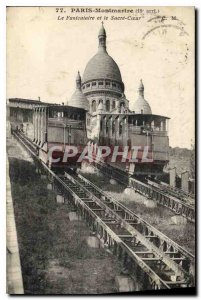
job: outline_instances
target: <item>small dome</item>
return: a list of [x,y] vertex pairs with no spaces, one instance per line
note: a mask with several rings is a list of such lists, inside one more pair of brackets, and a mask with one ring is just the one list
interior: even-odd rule
[[89,110],[89,104],[88,100],[84,94],[82,93],[81,86],[81,79],[79,71],[78,72],[76,79],[76,89],[71,98],[69,102],[68,103],[69,106],[71,106],[86,109],[84,110]]
[[136,115],[137,114],[152,114],[151,108],[149,104],[144,98],[144,86],[141,79],[140,84],[138,89],[139,93],[139,96],[137,100],[135,101],[133,109]]
[[89,105],[88,100],[84,94],[83,94],[81,90],[77,89],[76,89],[71,98],[69,102],[68,103],[69,106],[71,106],[86,109],[84,110],[89,110]]
[[151,108],[149,104],[144,98],[140,97],[135,101],[133,109],[136,115],[137,114],[142,114],[140,113],[147,114],[152,114]]

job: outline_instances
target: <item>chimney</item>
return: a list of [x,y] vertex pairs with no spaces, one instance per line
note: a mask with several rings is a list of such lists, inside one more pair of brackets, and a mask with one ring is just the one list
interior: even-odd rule
[[38,100],[40,101],[40,96],[38,96]]
[[64,105],[64,102],[62,102],[62,105]]

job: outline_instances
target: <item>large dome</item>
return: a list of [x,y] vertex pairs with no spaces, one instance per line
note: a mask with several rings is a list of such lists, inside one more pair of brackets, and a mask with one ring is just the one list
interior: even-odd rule
[[100,51],[94,56],[91,59],[88,63],[84,71],[82,83],[84,83],[88,81],[99,79],[109,79],[114,80],[120,82],[122,82],[121,74],[118,66],[111,56],[108,55],[107,52]]
[[83,75],[82,84],[83,84],[89,81],[100,79],[107,79],[116,81],[122,84],[122,80],[120,71],[118,66],[111,56],[108,55],[106,48],[106,33],[105,29],[102,24],[98,37],[99,41],[98,53],[91,58],[86,67]]

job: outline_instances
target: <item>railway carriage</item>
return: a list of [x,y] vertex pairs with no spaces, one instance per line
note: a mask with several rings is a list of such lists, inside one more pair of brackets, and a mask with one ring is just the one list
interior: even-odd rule
[[[77,161],[83,149],[87,143],[87,139],[85,121],[85,116],[86,114],[84,109],[61,105],[49,105],[41,106],[41,105],[34,108],[33,116],[34,134],[34,138],[33,143],[37,146],[38,150],[38,154],[40,159],[51,168],[76,168],[80,164]],[[65,161],[64,157],[65,151],[67,146],[75,146],[78,150],[76,156],[70,157]]]

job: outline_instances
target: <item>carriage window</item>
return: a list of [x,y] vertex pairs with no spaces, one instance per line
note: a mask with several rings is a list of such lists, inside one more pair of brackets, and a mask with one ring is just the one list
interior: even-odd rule
[[23,122],[28,122],[28,113],[24,113],[23,118]]
[[10,108],[10,116],[15,116],[16,115],[14,110],[12,109],[14,108]]

